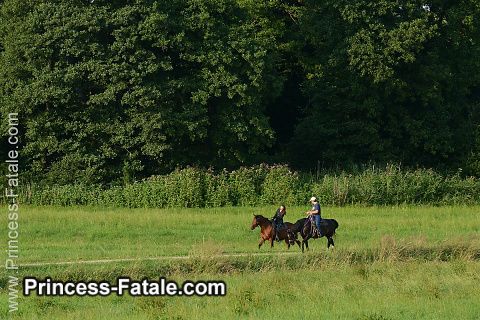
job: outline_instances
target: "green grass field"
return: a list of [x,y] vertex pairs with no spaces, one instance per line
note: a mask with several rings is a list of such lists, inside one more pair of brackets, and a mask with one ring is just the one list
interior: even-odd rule
[[[189,259],[169,260],[112,261],[107,263],[64,265],[40,265],[21,268],[19,276],[51,277],[56,280],[113,280],[119,276],[129,276],[135,279],[166,277],[180,282],[186,279],[226,281],[228,288],[227,297],[146,297],[142,298],[110,296],[106,298],[79,297],[69,298],[21,297],[19,310],[13,318],[22,319],[209,319],[215,317],[230,319],[471,319],[478,319],[480,311],[480,207],[391,207],[371,208],[363,207],[323,208],[323,217],[336,219],[340,223],[334,250],[327,251],[325,239],[310,241],[310,252],[301,255],[299,247],[292,247],[289,255],[284,244],[276,243],[272,250],[267,244],[259,251],[273,255],[261,256],[247,255],[258,252],[259,230],[250,231],[252,213],[272,216],[275,208],[157,209],[129,209],[22,207],[20,213],[20,260],[23,264],[110,259],[189,256]],[[307,208],[288,208],[287,221],[296,221]],[[7,273],[2,269],[0,295],[6,299]],[[233,253],[246,253],[241,257],[218,257]],[[2,303],[1,316],[7,315],[7,305]],[[5,222],[1,232],[6,233]]]

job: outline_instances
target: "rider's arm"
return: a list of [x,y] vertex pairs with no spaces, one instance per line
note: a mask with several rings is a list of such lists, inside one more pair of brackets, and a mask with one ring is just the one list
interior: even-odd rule
[[276,219],[278,214],[278,210],[277,210],[272,218],[272,220]]

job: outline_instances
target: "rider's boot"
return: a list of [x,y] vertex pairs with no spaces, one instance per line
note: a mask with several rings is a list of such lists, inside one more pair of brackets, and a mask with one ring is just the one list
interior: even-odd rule
[[319,239],[322,235],[321,230],[317,225],[317,235]]
[[290,244],[294,244],[295,242],[295,238],[294,234],[290,231],[288,233],[289,242]]

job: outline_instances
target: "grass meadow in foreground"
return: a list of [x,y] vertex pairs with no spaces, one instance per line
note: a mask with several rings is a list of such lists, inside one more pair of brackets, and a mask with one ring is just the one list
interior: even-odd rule
[[[249,229],[253,213],[271,216],[276,208],[164,209],[129,209],[22,207],[20,213],[20,244],[21,263],[48,262],[189,255],[191,259],[118,262],[98,264],[54,265],[22,267],[18,276],[51,277],[56,280],[113,281],[120,276],[129,276],[134,279],[166,277],[181,282],[186,279],[201,280],[224,280],[228,285],[227,297],[136,297],[112,295],[106,298],[92,297],[20,297],[20,312],[15,313],[14,319],[252,319],[398,319],[477,319],[480,312],[480,230],[479,207],[361,207],[323,208],[323,217],[337,219],[340,225],[334,250],[327,251],[325,239],[311,241],[311,251],[302,255],[297,247],[290,249],[293,254],[281,255],[286,249],[285,245],[276,243],[274,248],[262,247],[261,252],[272,252],[271,256],[255,256],[247,254],[257,253],[258,230]],[[296,221],[307,208],[288,208],[287,221]],[[5,289],[7,283],[6,271],[0,271],[0,286]],[[223,253],[247,253],[240,257],[211,257]],[[0,319],[7,315],[6,303],[1,305]],[[8,291],[1,289],[0,296],[6,301]]]
[[[230,269],[226,272],[185,273],[178,270],[168,277],[180,282],[186,279],[201,280],[223,279],[227,284],[227,295],[223,297],[136,297],[112,295],[106,298],[92,297],[21,297],[20,310],[13,319],[215,319],[330,319],[455,319],[476,320],[480,311],[480,266],[478,262],[458,260],[446,262],[438,261],[410,262],[337,263],[333,260],[322,261],[296,268],[280,256],[270,261],[258,261],[254,257],[244,263],[263,265],[259,271]],[[116,268],[101,266],[100,271],[91,266],[69,271],[56,267],[40,271],[51,275],[57,273],[60,278],[67,277],[76,278],[79,274],[91,272],[90,277],[114,275],[111,270]],[[147,273],[154,273],[158,265],[142,266],[127,263],[117,270],[129,270],[128,274],[137,278],[147,269]]]

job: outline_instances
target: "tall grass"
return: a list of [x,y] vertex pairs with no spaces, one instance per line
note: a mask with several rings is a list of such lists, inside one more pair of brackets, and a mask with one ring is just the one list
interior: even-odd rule
[[[269,261],[249,260],[246,270],[239,271],[201,272],[190,272],[180,267],[171,273],[173,266],[153,264],[100,267],[54,268],[28,271],[42,280],[48,276],[58,280],[97,280],[113,282],[117,276],[128,276],[136,280],[147,278],[155,281],[161,275],[180,283],[186,280],[224,280],[227,285],[227,295],[222,297],[133,297],[128,295],[120,297],[113,294],[107,297],[20,297],[20,311],[9,316],[6,303],[0,307],[0,317],[16,319],[80,319],[86,317],[92,319],[273,319],[283,318],[292,319],[359,319],[364,320],[397,319],[478,319],[480,308],[479,274],[480,268],[478,263],[460,260],[449,263],[412,261],[399,263],[383,262],[354,264],[334,263],[322,261],[316,262],[308,257],[295,268],[287,267],[292,262],[280,257]],[[253,271],[248,268],[257,265],[264,266],[260,271]],[[6,290],[0,290],[0,296],[6,298]]]
[[347,205],[387,205],[410,204],[446,205],[463,204],[480,204],[480,180],[473,177],[463,178],[459,175],[444,176],[430,169],[406,170],[397,165],[388,165],[382,168],[371,167],[353,174],[345,172],[316,175],[296,172],[284,165],[260,165],[255,167],[243,168],[229,172],[225,170],[218,172],[190,167],[175,171],[167,175],[157,176],[120,187],[105,188],[93,185],[46,186],[41,188],[37,186],[22,187],[20,191],[20,200],[24,203],[36,205],[97,205],[132,208],[139,207],[165,208],[182,207],[252,206],[285,203],[289,205],[303,205],[311,195],[318,196],[322,205],[340,206]]

